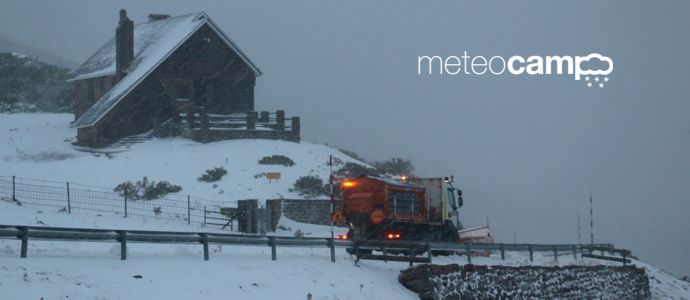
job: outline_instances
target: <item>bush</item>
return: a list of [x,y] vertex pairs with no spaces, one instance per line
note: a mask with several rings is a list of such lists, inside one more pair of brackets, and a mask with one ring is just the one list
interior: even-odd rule
[[376,169],[372,168],[356,163],[349,162],[335,172],[338,177],[345,178],[353,178],[361,176],[380,176],[380,173]]
[[116,192],[130,200],[151,200],[163,197],[170,193],[175,193],[181,191],[182,187],[178,185],[173,185],[166,181],[161,181],[157,182],[153,181],[148,181],[147,177],[144,177],[143,179],[134,183],[131,181],[127,181],[116,186],[113,190]]
[[283,165],[289,167],[295,165],[294,161],[288,157],[287,156],[279,155],[273,155],[271,156],[266,156],[262,158],[258,161],[259,164],[268,165]]
[[213,169],[206,170],[206,173],[199,177],[198,178],[199,181],[212,182],[219,181],[223,176],[227,174],[227,170],[222,167],[217,167]]
[[413,175],[414,167],[411,161],[406,159],[398,158],[392,158],[386,161],[380,162],[375,162],[374,165],[377,171],[383,174],[400,175],[405,175],[409,176]]
[[294,184],[293,189],[290,189],[291,192],[298,192],[301,196],[310,197],[315,197],[320,195],[324,195],[328,194],[328,190],[324,189],[324,184],[321,178],[314,176],[309,175],[300,177]]

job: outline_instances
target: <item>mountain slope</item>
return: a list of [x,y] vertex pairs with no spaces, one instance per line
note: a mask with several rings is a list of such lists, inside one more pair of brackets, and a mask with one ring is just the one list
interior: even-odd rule
[[43,50],[37,49],[33,47],[29,46],[13,40],[4,36],[0,35],[0,52],[21,53],[38,60],[47,63],[58,66],[64,68],[72,69],[78,65],[78,63],[48,52]]

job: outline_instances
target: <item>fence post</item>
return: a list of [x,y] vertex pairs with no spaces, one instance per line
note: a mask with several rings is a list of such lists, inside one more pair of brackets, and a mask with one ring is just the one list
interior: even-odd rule
[[332,238],[327,238],[328,244],[330,248],[331,262],[335,263],[335,250],[334,239]]
[[204,256],[204,260],[207,261],[209,260],[209,256],[208,241],[208,237],[207,233],[202,233],[201,235],[202,239]]
[[500,244],[501,259],[504,260],[505,260],[505,253],[504,244]]
[[205,227],[206,225],[206,221],[207,209],[205,205],[204,207],[204,211],[203,222],[202,227]]
[[190,201],[190,197],[188,194],[187,201],[187,207],[188,209],[187,208],[188,219],[187,217],[188,221],[188,225],[192,224],[191,223],[191,212]]
[[528,248],[530,259],[531,263],[533,260],[533,249],[531,245],[529,245]]
[[23,227],[19,227],[20,234],[19,232],[19,234],[21,238],[21,249],[20,256],[21,258],[25,258],[27,257],[28,247],[28,230],[29,230],[27,226],[21,226]]
[[466,244],[466,253],[468,264],[471,264],[472,263],[471,258],[471,251],[470,244]]
[[276,244],[275,237],[269,237],[269,244],[271,247],[271,252],[272,260],[275,261],[276,259]]
[[127,198],[127,193],[124,193],[124,217],[126,218],[128,215]]
[[70,191],[69,182],[66,183],[67,193],[67,208],[68,214],[71,214],[71,206],[70,195]]
[[117,232],[118,234],[118,238],[120,243],[121,249],[120,248],[121,256],[121,260],[126,260],[127,254],[127,242],[126,231],[122,230]]
[[15,185],[16,180],[14,174],[12,177],[12,200],[16,202],[17,201],[16,196],[16,189]]

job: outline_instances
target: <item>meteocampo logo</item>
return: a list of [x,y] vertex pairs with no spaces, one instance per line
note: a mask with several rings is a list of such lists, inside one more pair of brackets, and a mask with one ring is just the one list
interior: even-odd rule
[[610,80],[609,76],[613,70],[613,60],[609,57],[596,53],[591,53],[585,56],[530,56],[526,57],[517,55],[512,56],[507,59],[501,56],[493,56],[488,59],[482,55],[470,56],[466,50],[462,56],[452,56],[442,57],[437,55],[431,56],[418,56],[417,63],[418,75],[483,75],[487,74],[502,75],[506,73],[514,75],[571,75],[579,82],[583,77],[587,87],[596,87],[603,88]]

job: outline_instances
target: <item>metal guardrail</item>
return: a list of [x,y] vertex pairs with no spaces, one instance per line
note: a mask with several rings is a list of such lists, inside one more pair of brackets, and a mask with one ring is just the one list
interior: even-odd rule
[[[505,251],[528,251],[532,262],[534,252],[553,252],[555,260],[561,252],[561,256],[571,252],[577,259],[577,253],[592,255],[591,251],[595,250],[610,253],[619,253],[623,255],[623,261],[625,265],[625,257],[631,257],[630,251],[623,249],[615,249],[612,244],[579,245],[571,244],[488,244],[442,243],[399,241],[376,241],[356,242],[345,240],[334,240],[330,238],[302,238],[201,232],[183,232],[107,229],[98,229],[55,227],[47,227],[8,225],[0,225],[0,239],[16,239],[21,240],[20,258],[28,257],[28,240],[59,241],[99,242],[116,242],[121,244],[121,259],[126,260],[128,242],[173,244],[177,243],[188,244],[199,244],[203,245],[204,260],[209,260],[208,244],[229,245],[260,246],[271,246],[272,260],[277,260],[277,247],[322,247],[331,249],[331,261],[335,262],[335,247],[381,250],[385,251],[397,249],[422,249],[429,254],[433,251],[452,251],[465,254],[470,264],[473,251],[500,251],[502,260],[505,260]],[[431,262],[431,255],[428,255],[428,262]]]

